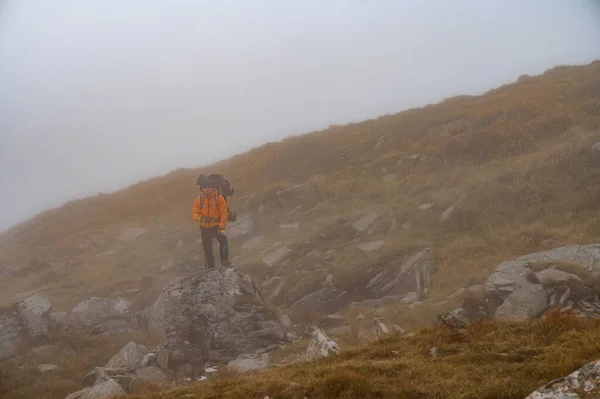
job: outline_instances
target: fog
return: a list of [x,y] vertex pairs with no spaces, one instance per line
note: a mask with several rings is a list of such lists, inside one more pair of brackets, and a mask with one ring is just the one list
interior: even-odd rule
[[558,64],[582,64],[600,58],[600,4],[594,0],[505,0],[500,2],[432,0],[423,1],[379,0],[226,1],[8,0],[0,6],[0,230],[68,200],[100,192],[111,192],[132,183],[183,167],[197,167],[290,135],[364,119],[438,101],[455,94],[474,94],[514,80],[523,73],[536,74]]

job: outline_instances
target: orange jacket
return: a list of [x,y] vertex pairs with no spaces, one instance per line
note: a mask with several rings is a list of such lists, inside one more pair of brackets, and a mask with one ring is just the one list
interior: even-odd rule
[[208,189],[202,189],[202,194],[197,197],[194,203],[193,212],[193,217],[196,222],[200,223],[200,228],[210,228],[218,226],[221,229],[225,229],[228,219],[228,209],[227,204],[223,196],[215,189],[210,188]]

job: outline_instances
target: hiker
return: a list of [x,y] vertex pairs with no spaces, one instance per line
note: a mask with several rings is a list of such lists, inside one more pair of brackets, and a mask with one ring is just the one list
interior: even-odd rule
[[200,191],[200,195],[195,199],[193,210],[193,216],[195,221],[200,224],[201,236],[205,262],[205,266],[209,269],[215,269],[215,260],[212,247],[213,238],[216,238],[219,244],[219,253],[221,265],[227,267],[230,265],[228,258],[228,243],[226,235],[226,228],[229,217],[228,206],[225,197],[221,192],[218,185],[211,181],[212,176],[200,175],[197,181]]

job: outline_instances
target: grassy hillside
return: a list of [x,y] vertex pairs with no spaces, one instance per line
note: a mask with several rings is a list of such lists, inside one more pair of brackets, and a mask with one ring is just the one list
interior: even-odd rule
[[[213,382],[199,384],[195,387],[142,396],[149,399],[195,398],[199,399],[226,398],[262,398],[267,397],[281,399],[360,398],[479,399],[521,399],[550,381],[567,375],[589,362],[597,359],[600,351],[600,325],[598,321],[582,321],[575,318],[554,315],[548,319],[535,322],[502,324],[492,323],[471,326],[465,334],[437,327],[421,330],[413,337],[393,336],[324,360],[296,364],[253,375],[241,377],[225,377]],[[435,347],[436,356],[431,355],[431,347]]]
[[[600,136],[600,60],[585,66],[560,66],[538,76],[523,76],[516,81],[479,96],[461,96],[436,104],[345,126],[332,126],[328,129],[268,144],[206,168],[194,170],[184,169],[131,186],[116,193],[78,200],[39,215],[0,236],[0,267],[7,271],[32,265],[18,274],[4,274],[0,282],[0,302],[12,301],[21,291],[37,290],[48,296],[59,309],[95,295],[108,295],[117,289],[144,288],[130,297],[139,307],[146,305],[173,274],[159,272],[160,267],[171,260],[184,260],[202,268],[197,229],[191,219],[192,204],[196,194],[195,178],[199,173],[219,172],[225,174],[237,189],[230,203],[237,213],[255,215],[254,235],[261,233],[267,237],[266,243],[281,241],[296,250],[295,261],[302,270],[308,250],[334,248],[337,252],[325,271],[343,280],[361,266],[418,248],[433,247],[439,264],[431,292],[434,299],[444,298],[458,288],[482,281],[499,262],[526,252],[563,244],[597,242],[600,231],[600,153],[591,149]],[[356,219],[371,211],[377,211],[381,218],[366,238],[386,240],[381,250],[366,255],[342,240],[320,238],[318,234],[330,228],[334,218]],[[314,185],[313,198],[294,214],[274,200],[276,191],[308,181]],[[296,298],[309,293],[323,276],[307,272],[300,281],[290,282],[285,291]],[[121,232],[134,225],[150,229],[148,233],[130,243],[115,239]],[[282,236],[276,225],[297,220],[301,229],[292,235]],[[242,267],[257,269],[258,252],[242,253]],[[454,203],[458,212],[446,223],[440,224],[441,213]],[[232,241],[233,256],[241,253],[241,239]],[[422,203],[435,203],[427,210],[418,209]],[[307,240],[312,248],[300,249]]]

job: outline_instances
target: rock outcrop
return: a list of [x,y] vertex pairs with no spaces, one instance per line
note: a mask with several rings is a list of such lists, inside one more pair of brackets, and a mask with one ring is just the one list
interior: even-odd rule
[[366,287],[372,294],[376,298],[381,298],[387,296],[402,296],[415,291],[419,300],[426,298],[427,296],[432,274],[435,270],[436,265],[432,250],[427,248],[409,257],[395,259],[389,263],[385,264],[375,276],[371,278]]
[[4,360],[25,353],[29,348],[47,344],[49,341],[48,331],[49,321],[49,315],[52,308],[50,304],[45,298],[38,294],[35,294],[0,312],[0,360]]
[[65,322],[69,328],[84,331],[90,334],[113,333],[126,333],[138,330],[138,323],[129,303],[126,299],[122,298],[113,299],[109,298],[92,297],[91,299],[80,303],[74,307],[70,314],[67,315]]
[[166,339],[165,349],[169,351],[166,361],[171,369],[202,366],[208,361],[218,361],[224,358],[231,359],[245,353],[252,353],[256,350],[275,344],[285,342],[287,332],[291,326],[290,320],[264,301],[249,276],[241,273],[232,268],[223,268],[195,274],[169,282],[164,288],[158,302],[162,304],[155,307],[156,312],[163,314],[154,314],[151,320],[161,319]]
[[[455,324],[464,325],[465,320],[483,319],[487,317],[505,320],[525,320],[540,317],[552,308],[575,311],[582,317],[600,317],[600,294],[596,288],[600,283],[600,244],[570,246],[524,255],[512,261],[505,262],[498,266],[486,281],[482,296],[474,300],[473,295],[467,295],[460,309],[440,315],[439,319],[444,324]],[[465,289],[456,295],[469,294]]]
[[336,342],[329,338],[327,334],[322,330],[314,326],[312,326],[309,331],[311,336],[305,357],[306,360],[310,360],[329,356],[340,352],[340,349]]
[[600,394],[600,361],[595,361],[585,365],[585,366],[566,377],[557,379],[550,382],[529,395],[526,399],[561,399],[570,398],[574,399],[581,398],[597,398]]

